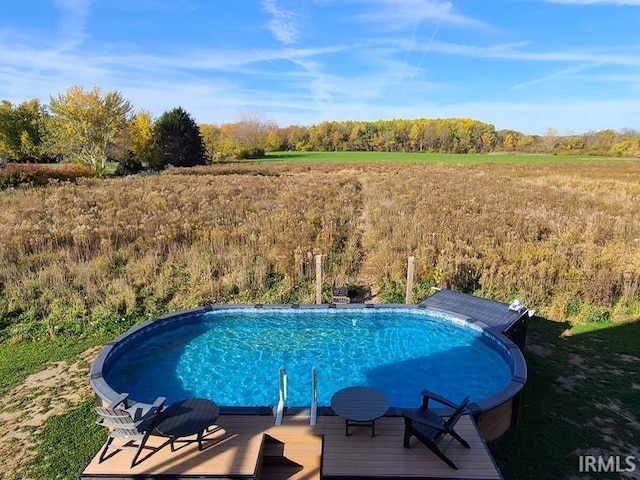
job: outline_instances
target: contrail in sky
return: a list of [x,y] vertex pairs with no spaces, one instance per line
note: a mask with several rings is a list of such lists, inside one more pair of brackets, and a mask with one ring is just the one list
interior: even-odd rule
[[439,19],[435,29],[430,39],[423,52],[422,56],[420,60],[416,66],[410,80],[414,80],[417,73],[423,63],[427,53],[435,38],[438,32],[441,25],[441,19]]

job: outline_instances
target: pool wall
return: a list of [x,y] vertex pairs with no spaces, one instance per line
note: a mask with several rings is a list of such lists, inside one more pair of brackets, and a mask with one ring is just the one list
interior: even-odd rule
[[[525,308],[514,310],[506,303],[448,289],[440,289],[418,304],[431,310],[435,309],[455,315],[466,317],[471,322],[479,322],[485,325],[487,329],[499,338],[503,335],[517,345],[521,351],[525,348],[527,328],[527,322],[530,312]],[[486,439],[498,438],[509,428],[517,425],[522,392],[517,392],[512,399],[484,414],[477,416],[476,419]]]
[[[93,363],[89,375],[90,383],[96,394],[96,403],[100,406],[109,406],[120,393],[113,390],[104,378],[115,361],[124,353],[133,347],[138,340],[155,334],[159,331],[169,331],[180,326],[185,320],[197,317],[202,313],[217,310],[228,310],[254,308],[283,309],[289,310],[298,308],[315,309],[422,309],[449,317],[451,322],[462,328],[470,328],[481,332],[481,340],[496,350],[511,367],[512,373],[510,381],[502,390],[480,402],[471,403],[469,407],[485,439],[489,441],[498,438],[516,423],[521,393],[527,378],[527,367],[523,356],[517,345],[504,335],[490,330],[486,324],[481,321],[445,310],[418,305],[392,304],[342,304],[300,305],[227,304],[223,305],[211,305],[193,309],[170,313],[148,321],[129,330],[104,346]],[[272,410],[268,407],[222,407],[221,414],[247,414],[272,415]],[[318,408],[318,414],[333,414],[330,407]],[[401,409],[391,407],[387,415],[401,415]],[[288,413],[297,409],[287,409]]]

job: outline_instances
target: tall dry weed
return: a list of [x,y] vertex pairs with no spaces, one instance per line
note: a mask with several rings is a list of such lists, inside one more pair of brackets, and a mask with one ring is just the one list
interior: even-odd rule
[[213,302],[311,302],[314,297],[315,254],[322,254],[327,286],[333,279],[380,288],[382,298],[397,298],[404,285],[407,256],[416,256],[416,282],[422,295],[429,286],[449,287],[506,301],[516,296],[543,313],[556,317],[579,314],[592,307],[624,319],[640,302],[640,165],[636,162],[571,164],[469,166],[413,164],[239,164],[171,170],[159,175],[111,179],[83,179],[74,184],[61,184],[40,188],[8,190],[0,193],[0,317],[4,334],[27,337],[104,328],[105,319],[132,319]]
[[[223,168],[221,176],[215,169],[194,175],[187,171],[173,171],[162,175],[112,180],[89,180],[37,189],[6,191],[1,195],[0,270],[1,294],[0,305],[4,326],[35,323],[34,335],[43,334],[42,324],[68,323],[79,325],[96,310],[118,318],[217,302],[309,301],[313,291],[307,280],[312,273],[303,266],[316,253],[326,253],[325,269],[333,274],[346,274],[339,260],[343,253],[349,254],[349,239],[357,218],[357,202],[353,202],[354,186],[337,175],[318,176],[303,172],[292,176],[231,173]],[[45,331],[54,335],[56,328]]]
[[622,162],[584,165],[450,166],[377,167],[380,171],[369,170],[370,180],[364,183],[369,227],[363,239],[363,248],[368,258],[361,272],[374,281],[378,271],[387,271],[400,282],[406,270],[406,256],[416,255],[418,280],[438,286],[485,294],[505,301],[517,295],[543,312],[565,312],[568,306],[558,304],[577,300],[610,311],[617,303],[638,303],[640,291],[637,287],[640,276],[640,163]]

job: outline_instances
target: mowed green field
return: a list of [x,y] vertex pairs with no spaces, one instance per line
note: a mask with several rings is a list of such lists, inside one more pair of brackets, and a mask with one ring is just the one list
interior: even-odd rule
[[415,163],[450,164],[496,164],[527,163],[531,164],[540,163],[576,163],[590,161],[625,160],[617,157],[579,156],[563,156],[543,154],[539,155],[527,154],[467,154],[433,153],[378,152],[353,151],[349,152],[303,152],[292,151],[288,152],[269,152],[264,160],[273,161],[318,162],[392,162]]

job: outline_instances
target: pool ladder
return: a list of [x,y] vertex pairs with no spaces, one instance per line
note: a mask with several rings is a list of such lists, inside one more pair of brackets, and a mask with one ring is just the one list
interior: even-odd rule
[[[275,425],[281,425],[283,420],[284,412],[288,395],[288,382],[286,369],[282,365],[278,371],[279,395],[279,399],[277,404],[274,408],[275,421]],[[317,421],[317,375],[316,368],[312,365],[311,372],[311,379],[312,391],[310,413],[310,425],[316,425]]]
[[287,373],[284,366],[280,366],[278,371],[279,385],[279,399],[277,405],[274,409],[275,421],[275,425],[281,425],[283,418],[285,405],[286,405],[288,393],[287,390]]
[[312,394],[311,402],[310,425],[316,425],[317,421],[317,377],[316,370],[315,366],[312,366],[311,369]]

